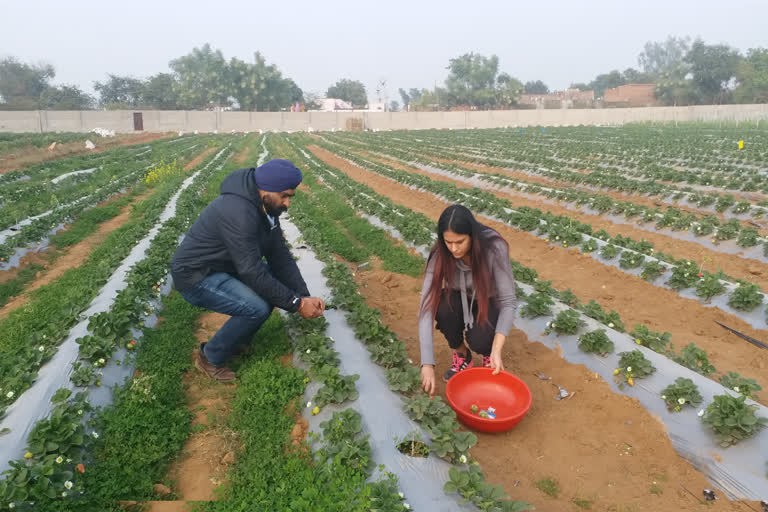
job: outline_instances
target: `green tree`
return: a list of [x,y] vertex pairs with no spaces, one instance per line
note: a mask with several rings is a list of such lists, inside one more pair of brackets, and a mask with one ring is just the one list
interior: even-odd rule
[[159,73],[150,77],[144,82],[141,97],[142,106],[148,108],[164,110],[172,110],[180,108],[179,104],[176,79],[171,73]]
[[626,84],[626,80],[623,74],[619,70],[615,70],[599,75],[589,84],[589,89],[593,89],[595,92],[595,97],[602,97],[606,89],[613,88]]
[[466,105],[489,108],[496,103],[496,81],[499,65],[498,57],[494,55],[487,57],[479,54],[469,53],[450,60],[448,65],[449,75],[446,80],[445,84],[448,95],[446,99],[451,105]]
[[529,94],[548,94],[549,90],[548,86],[541,80],[534,81],[529,81],[525,83],[524,88],[524,93]]
[[626,83],[655,83],[656,78],[653,74],[646,72],[640,71],[630,67],[623,71],[622,74]]
[[698,100],[704,103],[722,103],[728,99],[729,89],[729,84],[736,75],[741,57],[738,51],[726,45],[708,45],[698,38],[693,44],[685,58],[685,62],[690,66],[691,78]]
[[232,87],[229,78],[227,63],[221,51],[212,49],[207,42],[202,48],[195,48],[188,54],[171,61],[170,66],[177,78],[176,88],[181,106],[190,109],[202,109],[210,105],[225,106],[230,104],[229,94]]
[[638,62],[643,71],[651,75],[659,75],[663,73],[672,74],[680,74],[685,75],[687,71],[688,65],[684,60],[690,49],[690,37],[681,38],[670,36],[664,41],[660,42],[646,42],[644,49],[638,57]]
[[411,100],[411,99],[408,93],[405,89],[399,87],[398,92],[402,100],[403,108],[407,110],[409,104]]
[[326,97],[340,99],[348,102],[355,106],[360,106],[368,104],[367,95],[364,84],[359,81],[347,79],[341,79],[327,89]]
[[768,103],[768,49],[762,48],[752,48],[747,51],[747,56],[739,64],[737,72],[737,79],[738,85],[734,92],[734,98],[737,102],[744,103]]
[[109,109],[131,109],[136,108],[141,104],[144,85],[142,80],[133,77],[108,74],[108,79],[104,82],[94,82],[94,88],[99,94],[99,101],[100,105]]
[[396,112],[400,110],[400,103],[396,100],[392,100],[389,105],[390,111]]
[[0,60],[0,96],[3,108],[17,110],[38,109],[41,94],[49,87],[49,83],[55,76],[54,67],[48,64],[30,65],[23,63],[11,56]]
[[586,91],[591,90],[590,85],[585,83],[571,83],[570,88],[573,89],[577,89],[582,91]]
[[502,72],[497,76],[496,102],[495,106],[502,107],[506,107],[517,104],[520,96],[524,88],[523,84],[518,80],[509,75],[508,73]]
[[49,110],[88,110],[93,108],[95,101],[93,97],[86,93],[76,86],[63,85],[58,87],[50,86],[45,89],[40,96],[40,109]]

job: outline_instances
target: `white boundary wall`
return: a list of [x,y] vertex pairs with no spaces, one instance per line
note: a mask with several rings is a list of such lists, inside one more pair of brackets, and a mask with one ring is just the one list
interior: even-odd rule
[[297,113],[283,112],[140,111],[0,111],[0,132],[87,132],[97,127],[113,130],[120,133],[134,132],[133,118],[134,112],[141,112],[145,132],[166,132],[173,131],[198,132],[313,131],[346,130],[350,128],[348,121],[355,120],[357,125],[372,130],[462,129],[540,126],[617,125],[633,122],[740,121],[753,121],[757,124],[768,121],[768,104],[749,105],[702,105],[683,107],[663,107],[588,109],[502,110],[490,111],[442,112],[312,112]]

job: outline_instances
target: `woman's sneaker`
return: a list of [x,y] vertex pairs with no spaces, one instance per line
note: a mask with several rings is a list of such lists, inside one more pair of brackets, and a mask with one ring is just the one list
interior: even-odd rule
[[465,355],[461,355],[457,352],[453,352],[453,361],[451,366],[444,375],[444,381],[448,382],[447,381],[456,374],[461,371],[472,367],[473,365],[472,359],[470,354]]

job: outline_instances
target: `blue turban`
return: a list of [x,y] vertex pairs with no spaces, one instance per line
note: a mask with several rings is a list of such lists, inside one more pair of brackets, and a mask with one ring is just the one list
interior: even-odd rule
[[272,159],[261,166],[255,169],[254,176],[255,183],[259,189],[268,192],[281,192],[285,190],[294,189],[302,182],[302,173],[294,164],[287,160],[283,159]]

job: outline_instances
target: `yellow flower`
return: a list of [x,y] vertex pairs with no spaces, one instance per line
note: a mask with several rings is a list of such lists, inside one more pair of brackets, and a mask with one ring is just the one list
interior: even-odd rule
[[25,459],[31,459],[33,456],[34,455],[30,452],[26,452],[24,456]]

